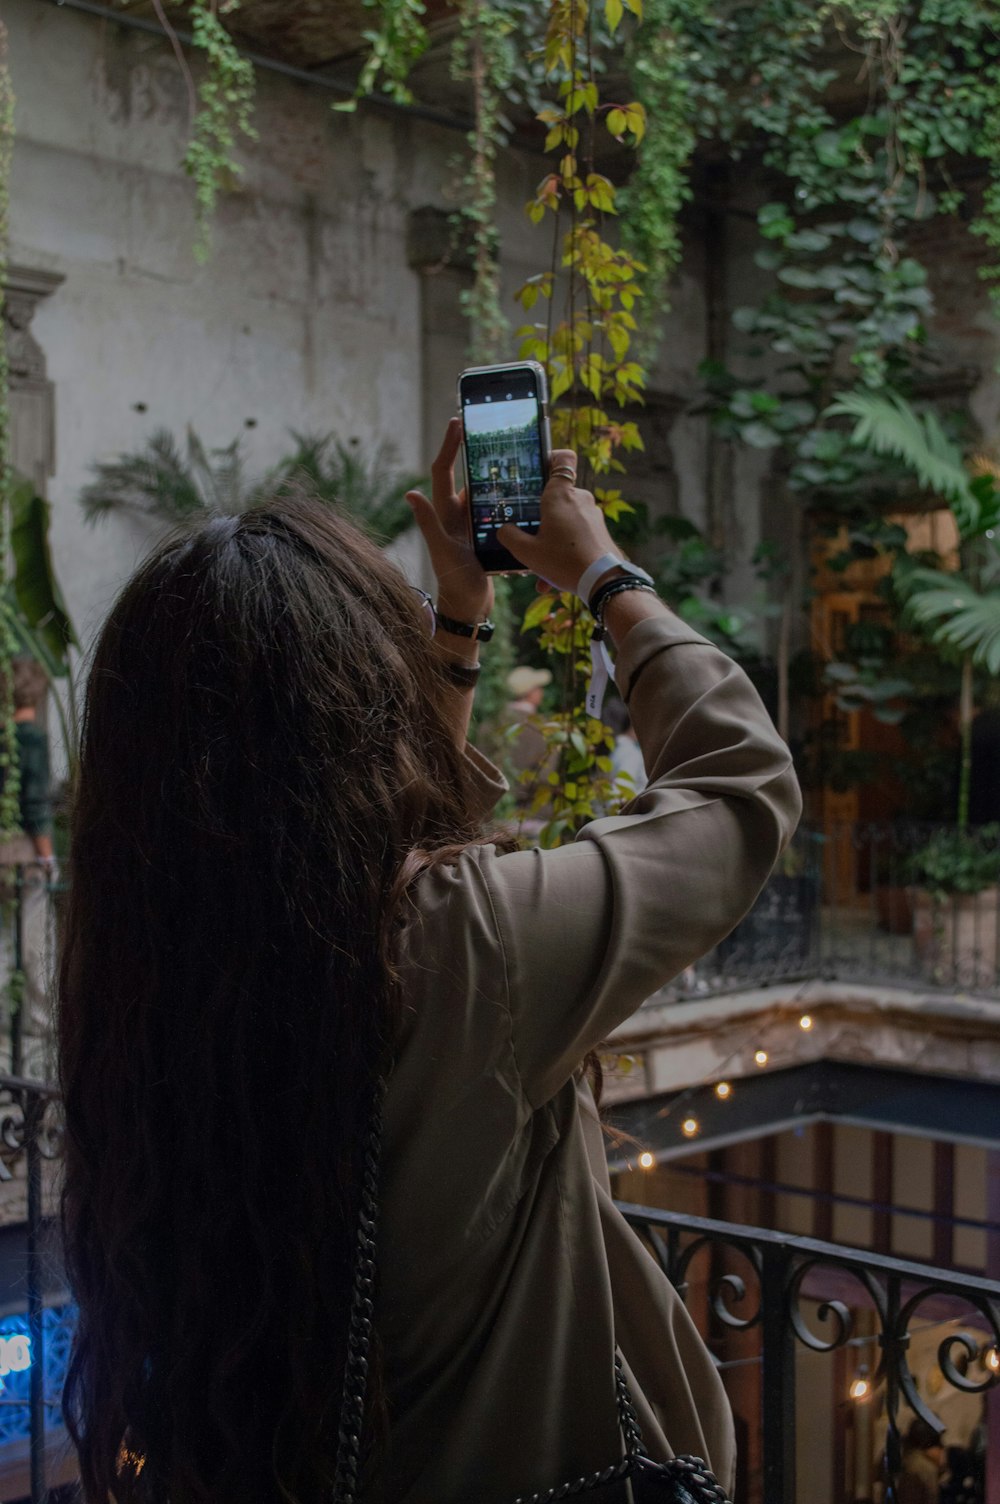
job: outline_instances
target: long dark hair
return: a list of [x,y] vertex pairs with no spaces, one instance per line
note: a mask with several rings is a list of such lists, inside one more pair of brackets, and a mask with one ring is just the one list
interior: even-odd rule
[[60,978],[60,1049],[67,1132],[64,1231],[70,1277],[81,1315],[65,1393],[66,1421],[79,1451],[85,1499],[187,1504],[306,1504],[329,1494],[335,1453],[361,1150],[375,1076],[384,1068],[399,1005],[392,956],[401,876],[419,852],[473,840],[461,764],[439,704],[440,680],[418,601],[397,570],[352,525],[303,497],[276,502],[163,545],[123,591],[99,640],[90,676],[72,831],[70,900]]

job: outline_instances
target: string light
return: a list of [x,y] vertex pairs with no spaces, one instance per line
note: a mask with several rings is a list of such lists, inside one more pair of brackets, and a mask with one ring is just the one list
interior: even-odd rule
[[769,1055],[764,1049],[757,1049],[754,1055],[754,1060],[757,1065],[762,1067],[768,1063]]
[[648,1170],[654,1167],[655,1163],[655,1157],[650,1151],[643,1151],[639,1156],[639,1164],[643,1169]]
[[681,1126],[682,1132],[686,1137],[691,1138],[697,1135],[700,1130],[700,1126],[696,1118],[690,1117],[683,1121]]
[[856,1402],[861,1402],[869,1398],[871,1393],[871,1385],[868,1376],[868,1366],[861,1364],[858,1369],[855,1377],[849,1388],[849,1397]]
[[733,1089],[729,1082],[724,1080],[718,1082],[714,1088],[716,1097],[722,1100],[726,1100],[731,1097]]
[[813,1017],[807,1013],[802,1015],[799,1020],[799,1027],[804,1031],[809,1032],[813,1027]]
[[1000,1372],[1000,1353],[995,1346],[988,1349],[984,1357],[984,1364],[992,1373],[996,1373]]

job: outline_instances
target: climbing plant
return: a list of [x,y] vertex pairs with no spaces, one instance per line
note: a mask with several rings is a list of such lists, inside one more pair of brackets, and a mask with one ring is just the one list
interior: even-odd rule
[[197,259],[204,261],[210,253],[212,221],[220,192],[242,177],[243,168],[234,154],[239,136],[254,139],[257,133],[252,121],[255,93],[254,66],[242,56],[219,16],[237,10],[240,0],[223,0],[219,6],[212,0],[193,0],[192,9],[192,44],[202,55],[204,70],[197,88],[198,107],[193,118],[190,138],[184,159],[185,169],[194,180],[198,232],[194,250]]
[[[14,92],[8,64],[8,42],[6,26],[0,18],[0,567],[5,581],[11,549],[11,515],[14,479],[11,446],[11,423],[9,397],[10,377],[6,338],[6,301],[9,237],[9,195],[14,137]],[[14,716],[12,659],[18,647],[4,613],[0,618],[0,840],[20,831],[20,779]]]
[[[640,100],[602,97],[595,67],[595,34],[600,24],[614,37],[627,11],[641,19],[642,0],[606,0],[600,10],[589,0],[552,0],[544,46],[544,65],[554,98],[537,116],[546,129],[545,149],[553,158],[526,210],[535,225],[547,222],[551,239],[547,269],[529,278],[516,295],[525,311],[543,314],[520,329],[520,355],[542,362],[548,375],[553,445],[578,451],[580,483],[591,486],[611,522],[631,509],[620,491],[606,480],[625,469],[624,456],[643,447],[637,424],[624,410],[641,400],[646,371],[631,353],[643,266],[628,249],[610,240],[605,225],[616,212],[617,189],[607,175],[597,169],[598,131],[634,147],[645,135],[646,113]],[[543,727],[549,746],[559,751],[559,765],[535,793],[535,807],[549,816],[542,833],[543,844],[555,844],[605,808],[615,798],[605,728],[585,710],[583,682],[590,670],[591,620],[574,595],[543,594],[528,608],[523,627],[538,629],[542,646],[561,660],[561,708]]]
[[510,329],[500,298],[499,237],[496,221],[496,159],[502,136],[501,120],[504,97],[517,69],[517,51],[513,18],[490,0],[467,0],[460,15],[451,58],[452,77],[471,83],[474,122],[468,134],[466,166],[459,175],[458,192],[460,206],[456,218],[459,237],[466,242],[472,259],[473,282],[460,296],[470,329],[470,358],[474,364],[494,361]]

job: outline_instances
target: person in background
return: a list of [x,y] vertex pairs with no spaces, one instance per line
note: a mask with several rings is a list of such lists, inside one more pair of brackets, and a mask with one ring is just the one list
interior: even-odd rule
[[541,730],[535,720],[540,710],[545,689],[551,682],[552,676],[549,670],[519,665],[507,675],[507,687],[511,697],[504,713],[510,739],[507,761],[512,778],[512,793],[519,810],[519,827],[523,835],[535,836],[548,816],[546,810],[536,810],[529,815],[540,780],[555,766]]
[[608,699],[604,709],[604,721],[614,734],[614,743],[611,751],[612,771],[613,777],[617,780],[620,775],[626,775],[630,779],[633,792],[638,793],[646,786],[647,778],[643,755],[633,728],[627,708],[619,698]]
[[905,1438],[902,1468],[896,1493],[897,1504],[939,1504],[941,1479],[945,1461],[945,1450],[940,1435],[924,1420],[917,1415],[911,1424]]

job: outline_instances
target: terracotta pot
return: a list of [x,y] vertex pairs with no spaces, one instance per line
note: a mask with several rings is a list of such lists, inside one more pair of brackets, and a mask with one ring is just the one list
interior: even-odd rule
[[938,899],[925,889],[912,889],[914,904],[913,934],[916,952],[929,978],[937,983],[979,990],[995,990],[998,985],[998,917],[1000,889],[994,887],[975,894],[957,894]]

